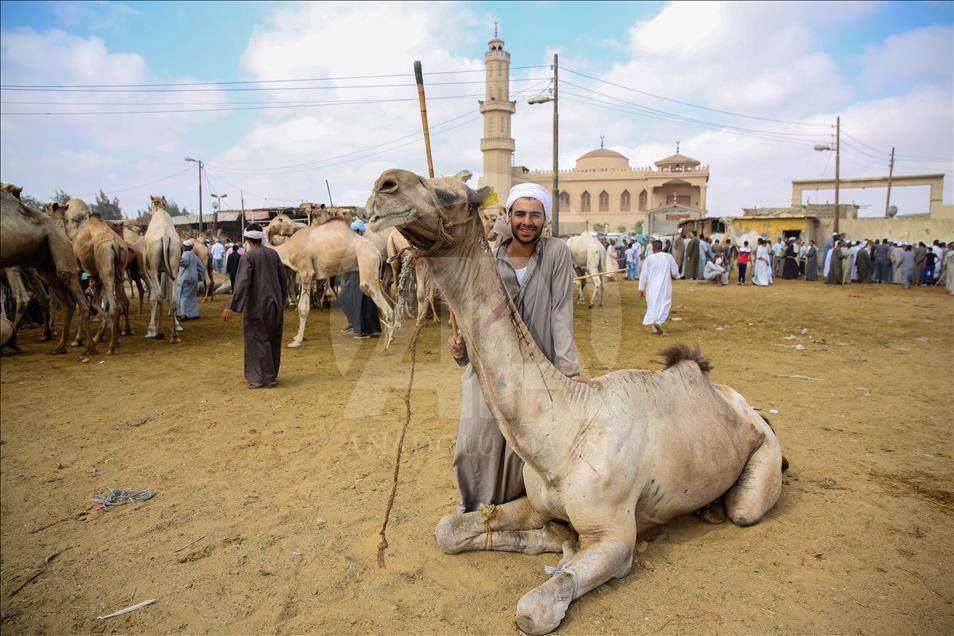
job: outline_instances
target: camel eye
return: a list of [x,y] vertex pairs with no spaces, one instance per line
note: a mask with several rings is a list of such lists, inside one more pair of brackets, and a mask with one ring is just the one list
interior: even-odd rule
[[436,194],[438,201],[443,205],[448,205],[454,203],[456,200],[456,196],[452,192],[445,190],[441,189],[437,189]]

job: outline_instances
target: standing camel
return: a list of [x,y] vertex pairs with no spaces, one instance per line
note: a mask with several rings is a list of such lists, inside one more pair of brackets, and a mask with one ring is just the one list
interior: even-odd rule
[[[142,242],[144,257],[145,271],[150,291],[151,316],[146,338],[164,339],[164,332],[162,326],[162,305],[164,301],[170,302],[170,344],[179,342],[178,332],[181,328],[175,316],[177,302],[176,291],[176,282],[181,254],[181,242],[175,230],[171,216],[165,211],[166,201],[165,197],[152,195],[150,199],[150,222]],[[159,315],[159,322],[157,327],[157,306]]]
[[[567,241],[567,245],[570,251],[574,267],[586,275],[596,274],[612,270],[607,268],[607,251],[597,239],[587,232],[571,237]],[[603,306],[604,281],[602,276],[594,276],[589,279],[578,280],[574,283],[578,290],[579,297],[578,304],[584,304],[584,288],[587,280],[592,280],[594,287],[589,302],[588,308],[592,308],[597,301]],[[614,265],[611,269],[616,269]]]
[[355,270],[359,271],[361,290],[371,297],[381,313],[381,321],[385,328],[386,349],[393,340],[393,310],[380,285],[380,272],[383,252],[386,248],[387,232],[380,234],[371,233],[363,237],[351,230],[348,222],[341,218],[333,218],[322,224],[302,229],[282,244],[272,248],[276,250],[285,265],[295,271],[300,278],[301,288],[298,301],[299,330],[288,347],[300,347],[304,339],[304,334],[311,303],[310,290],[314,281],[324,280]]
[[[88,331],[91,306],[82,290],[79,280],[79,268],[68,237],[55,221],[42,213],[28,208],[16,197],[4,189],[0,194],[0,268],[16,266],[31,266],[49,286],[66,311],[64,322],[59,341],[50,353],[59,354],[66,353],[67,340],[74,309],[78,305],[82,322]],[[87,344],[87,353],[92,353],[93,342]]]
[[[511,502],[442,518],[435,533],[439,547],[449,555],[474,549],[530,553],[564,552],[558,567],[546,569],[551,578],[521,597],[515,617],[519,629],[531,634],[549,633],[560,624],[571,602],[608,581],[625,577],[630,572],[637,533],[691,512],[724,506],[729,519],[741,527],[754,524],[775,505],[781,493],[783,461],[779,440],[767,422],[733,389],[708,380],[709,363],[683,345],[663,352],[667,363],[664,371],[620,370],[593,379],[589,385],[571,381],[548,361],[537,346],[505,288],[479,226],[478,210],[490,189],[475,192],[453,178],[423,178],[406,170],[386,170],[377,180],[368,206],[373,229],[395,227],[422,252],[431,272],[456,316],[485,400],[509,446],[523,459],[527,495]],[[578,534],[578,541],[569,540],[553,521],[569,522]]]

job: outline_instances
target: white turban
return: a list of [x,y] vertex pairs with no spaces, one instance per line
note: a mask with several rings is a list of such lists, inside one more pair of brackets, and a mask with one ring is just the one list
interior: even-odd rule
[[245,230],[244,234],[245,238],[253,240],[260,240],[258,241],[264,240],[265,236],[263,231],[259,230]]
[[189,246],[189,247],[193,246],[194,242],[192,239],[187,239],[183,242],[183,246]]
[[535,183],[522,183],[512,187],[507,198],[506,205],[506,210],[509,212],[515,201],[521,198],[530,198],[540,201],[544,208],[546,223],[550,223],[551,219],[552,201],[551,195],[547,189]]

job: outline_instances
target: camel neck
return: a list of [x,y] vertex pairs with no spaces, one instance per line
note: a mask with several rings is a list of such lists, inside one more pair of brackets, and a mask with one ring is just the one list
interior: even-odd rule
[[426,262],[438,286],[456,315],[472,366],[479,380],[485,400],[507,442],[519,456],[540,474],[548,475],[561,465],[572,435],[568,421],[554,412],[555,393],[569,391],[572,383],[550,363],[533,340],[507,293],[497,271],[496,260],[484,241],[463,236],[449,253],[427,257]]

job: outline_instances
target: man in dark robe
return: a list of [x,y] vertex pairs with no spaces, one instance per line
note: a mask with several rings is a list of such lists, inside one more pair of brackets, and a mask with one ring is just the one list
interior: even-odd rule
[[782,268],[782,278],[791,280],[799,278],[799,269],[796,257],[796,252],[793,240],[789,238],[784,250],[784,262]]
[[223,320],[229,320],[234,313],[243,313],[244,345],[244,372],[250,388],[271,387],[276,381],[280,365],[284,299],[287,295],[285,271],[279,256],[274,250],[263,247],[264,234],[260,225],[252,224],[246,230],[244,235],[251,247],[240,260],[230,301],[222,313]]
[[226,264],[225,268],[230,280],[230,289],[234,290],[235,288],[236,278],[242,253],[241,255],[236,247],[229,253],[226,259]]
[[695,232],[692,231],[690,241],[686,247],[685,262],[683,270],[683,279],[698,279],[699,261],[700,250],[699,245],[700,241],[696,236]]
[[858,282],[863,283],[870,282],[871,276],[871,268],[870,251],[866,242],[863,248],[858,251],[856,258],[856,265]]
[[915,269],[913,281],[913,284],[917,286],[921,285],[922,274],[926,263],[926,255],[928,250],[926,246],[923,242],[919,242],[913,251],[915,263]]
[[[337,294],[339,305],[347,318],[348,322],[342,333],[353,331],[354,339],[366,339],[381,332],[380,322],[376,305],[360,288],[360,275],[358,271],[350,271],[338,277],[340,284],[340,289]],[[364,221],[357,218],[351,225],[351,229],[360,235],[364,235],[366,228]]]

